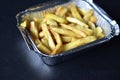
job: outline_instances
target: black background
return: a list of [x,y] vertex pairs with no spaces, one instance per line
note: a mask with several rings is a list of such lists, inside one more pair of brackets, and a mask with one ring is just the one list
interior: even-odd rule
[[[29,51],[20,33],[16,27],[16,20],[15,15],[19,12],[26,9],[27,8],[36,4],[47,1],[48,0],[1,0],[0,3],[0,80],[120,80],[120,36],[115,37],[109,41],[93,48],[76,58],[65,62],[55,66],[48,66],[42,62],[38,55],[31,51]],[[103,8],[111,17],[117,21],[120,26],[120,1],[118,0],[96,0],[93,2],[95,2]]]

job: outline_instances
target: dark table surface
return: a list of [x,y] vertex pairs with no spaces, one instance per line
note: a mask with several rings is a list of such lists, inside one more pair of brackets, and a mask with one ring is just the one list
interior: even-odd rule
[[[29,51],[19,31],[16,27],[16,22],[15,15],[19,12],[27,8],[36,4],[41,3],[46,1],[48,0],[1,0],[0,3],[0,80],[120,80],[120,36],[115,37],[109,41],[93,48],[76,58],[65,62],[55,66],[48,66],[42,62],[41,57],[40,59],[38,55],[31,51]],[[120,26],[120,1],[118,0],[96,0],[93,2],[95,2],[103,8],[111,17],[117,21]]]

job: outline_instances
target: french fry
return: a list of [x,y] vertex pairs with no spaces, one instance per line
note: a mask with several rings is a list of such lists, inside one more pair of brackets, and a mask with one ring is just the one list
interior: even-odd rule
[[98,39],[104,38],[106,36],[102,33],[100,34],[99,35]]
[[88,25],[85,23],[75,18],[69,17],[65,18],[70,22],[75,23],[77,24],[85,27],[88,28]]
[[103,32],[102,28],[100,27],[96,27],[94,33],[94,34],[98,39],[99,37]]
[[41,41],[43,44],[44,45],[49,49],[50,49],[49,44],[46,38],[42,38]]
[[75,27],[80,30],[86,34],[88,35],[86,36],[91,36],[93,34],[93,30],[88,28],[83,27],[79,25],[76,25]]
[[72,24],[68,24],[66,25],[73,26],[73,27],[77,25],[74,23],[70,23]]
[[61,36],[62,41],[63,43],[67,43],[72,41],[72,37],[66,36]]
[[60,35],[52,30],[52,28],[50,29],[52,33],[55,38],[57,44],[55,48],[51,54],[53,55],[56,54],[60,53],[62,49],[61,48],[63,44],[62,45],[62,41]]
[[75,48],[82,45],[96,40],[96,37],[94,36],[87,36],[87,37],[79,39],[64,45],[62,50],[65,51]]
[[83,26],[76,24],[78,25],[75,25],[76,28],[81,30],[82,29],[90,29]]
[[91,16],[93,15],[94,11],[93,9],[92,9],[87,12],[89,13],[86,13],[86,14],[83,18],[87,24],[88,20],[89,21]]
[[42,31],[41,23],[38,23],[38,30],[39,32]]
[[60,5],[57,9],[55,14],[59,16],[64,17],[68,10],[67,8],[61,6]]
[[46,46],[45,47],[39,39],[35,39],[35,42],[39,50],[49,55],[51,54],[51,50],[49,50]]
[[78,9],[81,15],[82,14],[84,17],[88,12],[88,11],[81,8],[78,8]]
[[69,10],[68,10],[65,16],[66,17],[73,17],[73,16]]
[[26,28],[27,26],[27,20],[23,21],[20,25],[20,29],[22,29],[22,30]]
[[61,25],[62,27],[70,30],[76,33],[82,37],[86,37],[86,34],[80,30],[74,27],[68,26],[70,25],[62,24]]
[[64,18],[51,13],[47,13],[45,16],[45,18],[50,19],[52,19],[60,23],[67,23],[67,20]]
[[80,14],[79,13],[78,9],[77,8],[74,4],[71,4],[71,6],[70,10],[74,18],[79,19],[77,20],[83,21],[83,20]]
[[73,42],[77,40],[77,38],[73,37],[72,36],[72,41],[70,42]]
[[91,22],[96,23],[97,22],[97,18],[95,16],[91,16],[90,19]]
[[34,21],[36,26],[37,26],[38,30],[39,31],[43,30],[41,29],[41,25],[40,25],[42,21],[42,19],[38,17],[33,17],[33,20],[31,21]]
[[46,22],[46,24],[53,26],[58,26],[57,22],[51,19],[48,19]]
[[34,21],[30,22],[30,32],[33,37],[34,38],[38,38],[38,31],[37,26],[36,26]]
[[42,38],[45,36],[43,31],[42,31],[39,33],[39,37]]
[[68,36],[81,38],[81,36],[77,34],[72,31],[66,29],[54,27],[52,27],[53,30],[58,33],[62,35],[64,35]]
[[88,21],[88,24],[90,28],[94,31],[96,27],[94,23],[90,21]]
[[44,23],[42,23],[41,27],[42,25],[42,29],[44,33],[46,39],[47,39],[51,50],[54,50],[55,48],[55,44],[53,39],[51,35],[49,30],[48,29],[47,25]]

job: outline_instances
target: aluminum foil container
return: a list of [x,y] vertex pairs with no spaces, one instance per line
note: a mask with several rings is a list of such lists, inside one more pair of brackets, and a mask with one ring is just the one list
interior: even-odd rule
[[[91,0],[51,0],[43,4],[39,4],[35,6],[29,8],[24,11],[21,12],[17,14],[16,19],[17,17],[17,26],[23,37],[29,49],[32,50],[40,56],[44,63],[48,64],[49,65],[54,65],[64,61],[72,58],[82,53],[82,51],[84,51],[88,48],[105,42],[108,41],[115,36],[119,35],[120,31],[119,26],[116,22],[116,21],[111,19],[107,13],[101,8],[97,5]],[[97,23],[98,26],[101,26],[104,31],[105,35],[105,37],[101,39],[95,41],[78,47],[62,53],[54,55],[47,55],[43,53],[38,50],[29,33],[25,28],[25,30],[21,30],[20,28],[20,24],[25,15],[28,15],[36,13],[37,15],[37,12],[43,11],[47,9],[51,9],[56,6],[59,5],[69,5],[67,4],[72,3],[77,5],[77,6],[86,10],[90,9],[94,9],[95,11],[94,15],[96,16],[98,20]]]

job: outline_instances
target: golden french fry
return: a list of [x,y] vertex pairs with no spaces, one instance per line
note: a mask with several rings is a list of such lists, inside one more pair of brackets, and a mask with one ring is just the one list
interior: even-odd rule
[[75,25],[76,28],[81,30],[82,29],[90,29],[83,26],[76,24],[78,25]]
[[67,29],[60,28],[54,27],[52,27],[53,30],[58,33],[62,35],[64,35],[74,37],[78,37],[79,38],[80,37],[81,39],[81,36],[72,31],[71,31]]
[[87,37],[75,40],[75,41],[69,43],[64,45],[62,50],[65,51],[72,49],[85,44],[96,40],[96,37],[94,36],[87,36]]
[[70,11],[68,9],[68,11],[65,16],[66,17],[73,17]]
[[85,27],[88,28],[88,25],[85,23],[75,18],[69,17],[65,18],[70,22],[75,23],[77,24]]
[[44,33],[46,39],[47,39],[51,50],[54,50],[55,48],[55,44],[53,39],[51,35],[49,29],[48,31],[48,26],[44,23],[41,24],[42,28],[42,29]]
[[102,33],[100,34],[99,35],[98,39],[104,38],[106,36]]
[[67,43],[72,41],[72,37],[66,36],[61,36],[62,41],[63,43]]
[[58,43],[62,44],[62,41],[59,34],[55,32],[53,31],[55,30],[51,30],[54,28],[50,28],[51,31],[54,37],[55,37],[56,43]]
[[58,26],[57,22],[51,19],[47,19],[49,20],[46,20],[46,24],[53,26]]
[[52,19],[58,22],[63,23],[67,23],[67,20],[64,18],[51,13],[47,13],[45,16],[45,18],[50,19]]
[[90,28],[94,31],[96,27],[94,23],[90,21],[88,21],[88,24]]
[[88,20],[89,21],[91,16],[93,15],[94,11],[93,9],[90,9],[88,12],[83,18],[87,24]]
[[43,31],[39,32],[39,37],[42,38],[45,36]]
[[80,30],[86,34],[88,35],[86,36],[91,36],[93,34],[93,30],[88,28],[83,27],[79,25],[76,25],[75,27]]
[[51,54],[52,51],[47,48],[47,47],[43,45],[41,41],[39,39],[35,39],[35,42],[39,50],[47,54]]
[[58,44],[57,44],[55,48],[52,52],[51,55],[54,55],[60,53],[62,50],[61,46],[62,48],[62,45]]
[[82,31],[86,33],[88,36],[92,36],[93,34],[93,30],[91,29],[83,29]]
[[39,18],[33,18],[32,22],[33,20],[35,23],[36,28],[37,27],[38,32],[42,30],[41,27],[40,23],[41,25],[41,21],[38,21]]
[[61,25],[62,27],[70,30],[76,33],[82,37],[86,37],[87,35],[85,33],[78,29],[74,27],[68,26],[70,25],[62,24]]
[[94,34],[98,39],[99,37],[103,32],[102,28],[100,27],[96,27],[94,31]]
[[71,23],[66,25],[73,26],[73,27],[77,25],[75,23]]
[[42,38],[41,41],[43,44],[44,45],[49,49],[50,49],[49,44],[46,38]]
[[38,23],[38,30],[39,32],[42,31],[41,23]]
[[60,5],[57,9],[55,14],[59,16],[64,17],[68,10],[67,8],[61,6]]
[[34,38],[38,38],[38,31],[37,26],[36,26],[34,21],[30,22],[30,32],[33,37]]
[[38,30],[39,31],[43,30],[41,29],[41,25],[40,25],[42,21],[42,19],[38,17],[39,18],[34,17],[33,20],[34,21],[36,26],[37,26]]
[[20,25],[20,29],[22,29],[22,30],[26,28],[27,26],[27,20],[23,21]]
[[77,40],[77,38],[73,37],[72,36],[72,41],[70,42],[73,42]]
[[78,8],[78,9],[81,15],[82,14],[84,17],[88,12],[88,11],[81,8]]
[[60,53],[62,49],[61,48],[63,44],[62,45],[62,41],[60,35],[52,30],[52,28],[50,29],[52,33],[55,38],[57,44],[55,48],[52,53],[52,55]]
[[74,4],[71,4],[71,6],[70,10],[74,18],[79,19],[77,20],[83,21],[83,20],[80,14],[79,13],[78,9],[77,8]]
[[91,16],[90,19],[91,22],[96,23],[97,22],[97,18],[95,16]]

